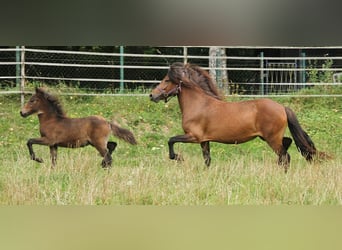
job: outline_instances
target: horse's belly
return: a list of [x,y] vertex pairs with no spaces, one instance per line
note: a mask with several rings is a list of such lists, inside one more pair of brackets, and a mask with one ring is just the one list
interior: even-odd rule
[[252,129],[244,129],[246,130],[238,131],[240,130],[232,131],[233,130],[226,131],[228,130],[223,131],[217,130],[213,130],[215,133],[212,134],[207,137],[208,140],[222,143],[231,144],[238,144],[246,142],[251,140],[261,135],[256,131]]
[[252,140],[258,136],[248,136],[250,137],[233,138],[219,138],[211,140],[212,141],[228,144],[239,144],[247,142],[251,140]]

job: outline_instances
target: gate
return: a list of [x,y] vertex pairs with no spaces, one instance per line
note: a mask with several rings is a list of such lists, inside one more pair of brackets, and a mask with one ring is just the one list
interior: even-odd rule
[[281,92],[288,92],[293,91],[298,89],[297,82],[297,71],[295,70],[297,67],[297,62],[266,62],[265,82],[266,82],[265,90],[265,94]]

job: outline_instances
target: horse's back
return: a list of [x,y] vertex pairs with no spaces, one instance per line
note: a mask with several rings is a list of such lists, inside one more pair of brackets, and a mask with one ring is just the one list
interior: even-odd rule
[[280,104],[279,103],[267,98],[263,98],[265,99],[261,99],[255,100],[258,113],[258,115],[262,117],[262,118],[266,118],[267,117],[273,120],[276,119],[282,119],[280,118],[286,119],[286,114],[284,106]]
[[[246,135],[240,140],[236,140],[243,142],[248,140],[248,138],[252,138],[258,136],[265,138],[265,137],[272,136],[273,133],[278,133],[283,134],[286,128],[287,124],[287,118],[284,106],[270,99],[265,98],[261,99],[251,100],[231,103],[231,108],[235,110],[232,114],[234,114],[234,118],[230,114],[229,118],[230,124],[230,129],[236,133],[236,135]],[[235,123],[231,124],[232,120]]]
[[271,99],[267,98],[261,98],[263,99],[258,99],[254,100],[259,104],[257,105],[260,105],[265,108],[266,107],[270,107],[278,109],[278,110],[283,108],[283,105],[282,105],[275,101]]
[[[234,114],[237,119],[247,119],[251,120],[260,118],[263,119],[266,117],[272,118],[277,118],[282,116],[286,116],[284,108],[282,105],[270,99],[265,98],[259,99],[243,101],[239,102],[228,102],[223,108],[227,110],[229,113]],[[230,119],[234,119],[231,116]]]

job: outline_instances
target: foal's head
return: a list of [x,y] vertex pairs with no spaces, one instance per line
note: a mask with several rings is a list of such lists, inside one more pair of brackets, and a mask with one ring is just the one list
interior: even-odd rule
[[29,100],[24,106],[21,110],[20,113],[22,117],[26,117],[30,115],[35,113],[39,114],[46,113],[46,112],[56,114],[57,116],[64,117],[65,113],[58,99],[45,91],[44,89],[40,88],[36,88],[35,91],[36,91]]

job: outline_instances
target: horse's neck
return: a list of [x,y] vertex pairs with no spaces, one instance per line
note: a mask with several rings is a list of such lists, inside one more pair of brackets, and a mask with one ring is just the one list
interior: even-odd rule
[[206,106],[207,104],[208,98],[211,98],[205,94],[200,90],[196,88],[190,89],[185,87],[181,89],[181,91],[178,96],[179,104],[183,115],[192,115],[195,110],[199,110],[201,113],[202,106]]

